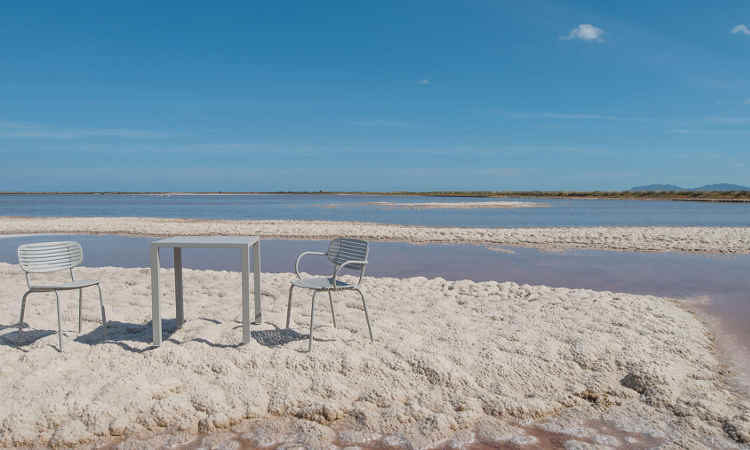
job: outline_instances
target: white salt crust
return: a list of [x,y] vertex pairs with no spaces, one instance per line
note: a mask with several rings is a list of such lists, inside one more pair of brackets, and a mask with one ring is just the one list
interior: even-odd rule
[[[504,429],[497,422],[530,423],[559,418],[552,431],[569,427],[573,434],[595,439],[581,423],[585,418],[599,417],[627,432],[650,433],[666,443],[694,448],[731,446],[748,437],[748,402],[724,385],[724,368],[716,355],[710,334],[696,317],[670,300],[656,297],[498,282],[447,281],[439,278],[365,278],[364,286],[376,341],[370,344],[360,300],[355,293],[335,294],[338,329],[333,329],[327,299],[317,302],[314,350],[306,354],[311,292],[301,291],[294,296],[292,330],[283,330],[288,289],[292,274],[262,274],[265,323],[253,326],[251,343],[241,346],[240,278],[237,272],[184,270],[186,324],[176,331],[172,320],[165,319],[165,342],[160,348],[151,348],[151,300],[148,268],[79,268],[80,278],[101,278],[110,325],[99,326],[96,290],[84,292],[84,333],[76,335],[77,293],[63,293],[65,353],[58,353],[54,294],[30,295],[25,322],[29,325],[19,337],[16,326],[25,281],[18,266],[0,263],[0,397],[0,445],[74,445],[126,435],[180,430],[188,433],[229,429],[254,418],[269,419],[268,432],[256,431],[247,438],[267,442],[279,436],[272,425],[281,419],[295,420],[293,428],[312,448],[327,447],[336,438],[333,429],[348,424],[390,439],[404,439],[418,448],[461,438],[460,430],[476,430],[476,437],[531,441],[531,437]],[[162,270],[162,307],[166,318],[174,317],[174,294],[171,270]]]
[[115,234],[159,236],[172,235],[257,235],[275,238],[326,239],[337,236],[357,237],[370,240],[401,241],[420,243],[466,243],[525,246],[556,249],[577,248],[634,251],[668,251],[726,253],[750,253],[750,227],[562,227],[540,228],[485,228],[429,227],[350,222],[272,220],[263,221],[174,219],[128,217],[64,217],[46,218],[0,217],[0,234],[49,233]]
[[428,209],[465,209],[488,208],[496,209],[517,208],[523,208],[546,207],[547,204],[536,202],[504,201],[446,202],[401,202],[379,201],[377,202],[369,202],[368,204],[377,206],[395,208]]

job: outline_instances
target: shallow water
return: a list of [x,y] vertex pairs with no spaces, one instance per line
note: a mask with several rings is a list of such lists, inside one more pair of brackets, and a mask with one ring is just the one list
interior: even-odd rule
[[[575,429],[563,429],[567,433],[547,431],[538,426],[526,425],[516,425],[522,434],[517,434],[513,440],[494,441],[478,438],[474,432],[470,442],[452,442],[448,440],[428,448],[432,450],[451,448],[461,448],[467,450],[514,449],[525,448],[548,449],[566,448],[566,444],[572,441],[595,448],[603,446],[596,438],[605,438],[633,450],[655,448],[664,443],[663,439],[646,434],[623,431],[616,426],[605,421],[590,421],[584,425],[595,434],[591,436],[580,436]],[[304,444],[296,442],[271,443],[267,441],[268,436],[259,431],[265,420],[255,420],[235,428],[231,431],[210,433],[206,435],[197,436],[174,434],[164,434],[141,440],[134,437],[100,446],[104,450],[118,450],[121,443],[126,448],[148,448],[157,447],[190,450],[213,448],[222,448],[238,450],[308,448]],[[340,439],[335,441],[332,448],[353,448],[365,450],[404,449],[411,448],[403,437],[399,435],[376,436],[372,440],[351,442],[347,439]]]
[[40,194],[36,195],[0,195],[0,216],[73,216],[80,217],[103,216],[113,217],[119,216],[183,218],[319,220],[353,221],[433,226],[480,227],[620,226],[670,225],[675,226],[750,226],[750,204],[665,201],[578,199],[499,199],[537,203],[542,207],[522,208],[426,209],[382,206],[372,204],[378,202],[412,203],[423,202],[479,202],[498,199],[464,198],[439,198],[433,197],[312,194],[308,195],[263,194],[245,195],[125,195],[97,194],[63,195]]

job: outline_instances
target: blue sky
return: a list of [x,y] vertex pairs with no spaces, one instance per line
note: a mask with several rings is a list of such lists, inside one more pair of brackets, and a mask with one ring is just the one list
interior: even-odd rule
[[272,191],[276,190],[617,189],[657,182],[691,186],[715,182],[750,183],[750,2],[646,1],[528,1],[522,2],[485,1],[275,2],[158,2],[39,3],[35,6],[4,6],[0,24],[0,190],[133,190]]

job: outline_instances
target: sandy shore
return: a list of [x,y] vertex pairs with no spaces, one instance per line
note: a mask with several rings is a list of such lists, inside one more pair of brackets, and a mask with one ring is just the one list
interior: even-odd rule
[[[31,295],[26,320],[29,326],[19,337],[15,326],[25,281],[17,265],[0,264],[2,326],[0,330],[0,371],[5,382],[0,385],[0,445],[71,445],[122,436],[177,430],[192,433],[234,429],[255,446],[281,436],[318,448],[344,442],[403,439],[419,448],[457,439],[534,444],[536,431],[554,432],[584,443],[640,443],[733,448],[737,440],[750,439],[750,404],[724,385],[724,373],[709,333],[699,319],[670,300],[656,297],[495,282],[447,281],[440,279],[366,278],[364,285],[376,343],[369,343],[363,312],[355,293],[335,295],[338,329],[332,328],[327,301],[318,302],[313,353],[305,353],[310,304],[309,291],[295,294],[292,330],[282,330],[290,274],[262,274],[265,324],[253,326],[251,343],[241,346],[239,273],[185,270],[186,325],[175,331],[173,321],[165,322],[165,344],[151,349],[149,270],[145,269],[80,268],[80,278],[101,278],[110,321],[108,328],[99,326],[95,291],[84,293],[84,333],[66,332],[64,354],[56,351],[54,295]],[[162,303],[166,317],[174,317],[174,293],[169,270],[163,270]],[[77,321],[76,294],[64,293],[64,329],[73,330]],[[157,442],[130,440],[124,448],[150,447]],[[590,425],[594,419],[607,424],[608,431]]]
[[0,234],[35,233],[68,233],[146,235],[258,235],[277,238],[322,239],[338,236],[358,237],[371,240],[403,241],[419,243],[466,243],[527,246],[558,249],[579,248],[633,251],[670,251],[724,253],[750,253],[750,227],[599,227],[567,228],[473,228],[427,227],[349,222],[267,220],[263,221],[171,219],[124,217],[27,218],[17,217],[0,217]]

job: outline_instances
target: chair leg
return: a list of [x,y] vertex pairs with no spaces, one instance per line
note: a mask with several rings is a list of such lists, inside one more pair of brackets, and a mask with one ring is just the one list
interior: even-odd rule
[[315,299],[317,292],[318,291],[313,291],[311,309],[310,328],[309,333],[309,337],[308,352],[311,352],[312,341],[313,337],[313,323],[314,317]]
[[57,291],[54,291],[56,296],[57,311],[58,321],[58,331],[59,351],[62,352],[63,350],[63,345],[62,328],[61,323],[62,325],[62,318],[59,295]]
[[99,284],[97,284],[97,286],[99,293],[100,306],[102,319],[102,325],[105,326],[107,322],[106,317],[105,306],[104,308],[102,293],[101,288]]
[[362,299],[363,306],[367,324],[371,342],[374,342],[373,335],[370,322],[368,313],[364,296],[360,290],[358,289],[353,289],[355,290],[359,293]]
[[332,317],[333,324],[334,328],[337,328],[333,302],[332,298],[332,294],[330,290],[328,292],[330,305]]
[[79,288],[79,296],[78,307],[79,305],[78,312],[78,333],[80,334],[82,330],[82,294],[83,290]]
[[22,299],[20,316],[19,325],[19,331],[23,328],[25,312],[26,301],[27,297],[31,292],[32,291],[28,291],[23,295]]
[[21,333],[24,326],[24,320],[26,301],[27,297],[31,292],[32,291],[28,291],[23,295],[22,300],[21,307],[20,318],[18,326],[18,333],[16,339],[16,343],[20,342]]
[[291,285],[289,291],[289,296],[287,309],[286,324],[286,329],[289,329],[290,323],[291,314],[292,302],[292,293],[294,285]]

